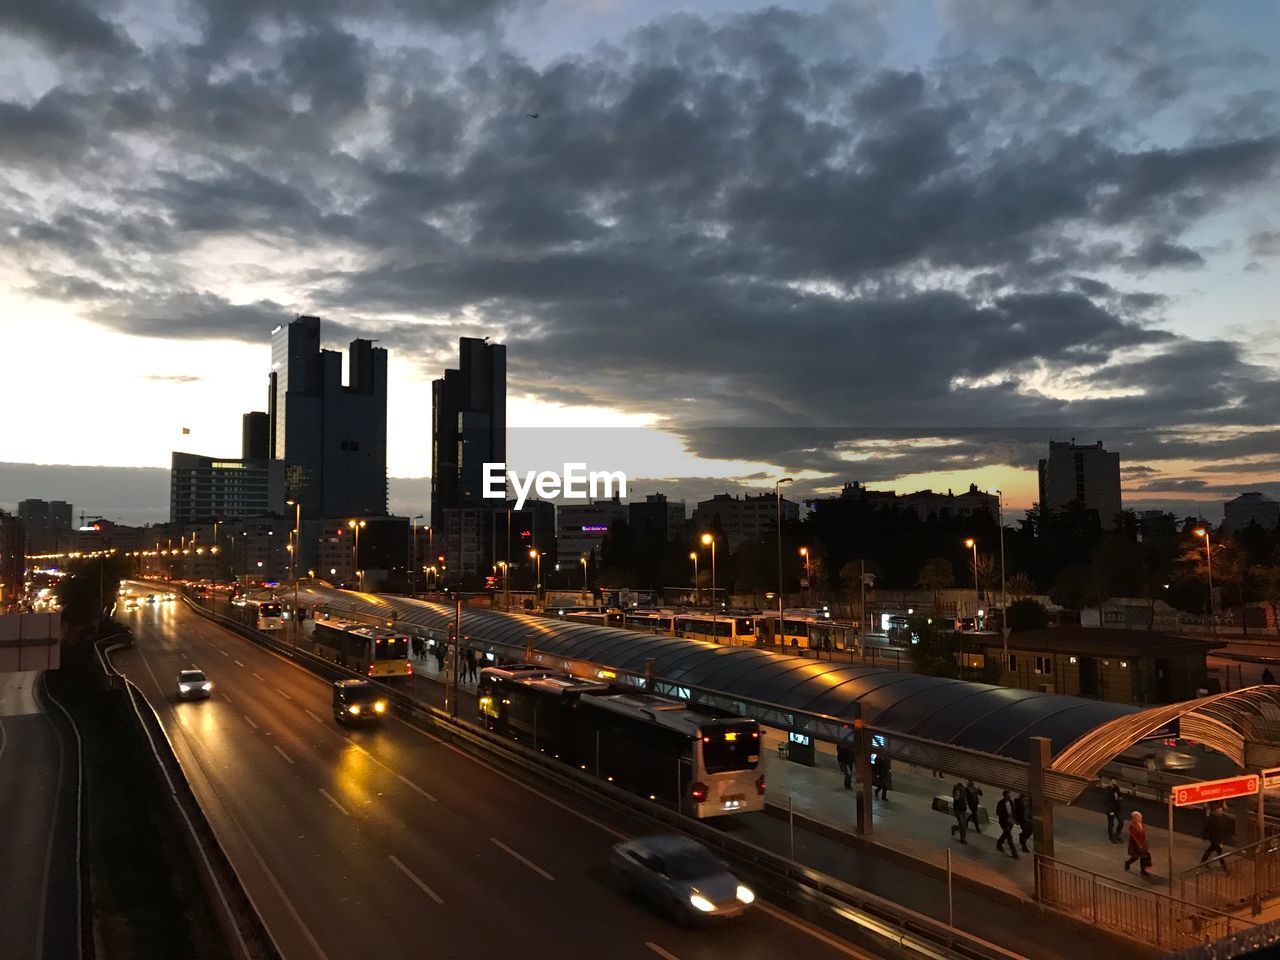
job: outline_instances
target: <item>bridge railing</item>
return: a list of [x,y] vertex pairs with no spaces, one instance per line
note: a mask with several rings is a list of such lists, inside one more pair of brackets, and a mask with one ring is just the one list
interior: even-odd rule
[[1270,835],[1261,840],[1210,859],[1182,872],[1180,876],[1181,899],[1224,910],[1228,910],[1252,903],[1257,910],[1263,901],[1280,895],[1280,836]]

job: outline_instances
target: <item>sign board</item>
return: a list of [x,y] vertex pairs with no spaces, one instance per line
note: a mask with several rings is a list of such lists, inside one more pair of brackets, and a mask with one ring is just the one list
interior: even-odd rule
[[1224,800],[1258,793],[1261,778],[1256,774],[1248,774],[1231,778],[1174,786],[1173,801],[1176,806],[1184,806]]
[[1141,738],[1139,742],[1173,739],[1178,739],[1180,736],[1180,718],[1175,718],[1169,722],[1150,732]]
[[815,747],[811,735],[791,729],[788,734],[787,760],[809,766],[815,766]]
[[1265,790],[1269,789],[1280,788],[1280,767],[1265,769],[1260,771],[1261,781],[1261,789]]

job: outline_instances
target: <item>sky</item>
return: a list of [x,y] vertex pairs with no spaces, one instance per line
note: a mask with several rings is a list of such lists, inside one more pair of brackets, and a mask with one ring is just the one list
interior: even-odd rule
[[[164,468],[174,448],[224,456],[238,451],[240,413],[265,407],[269,330],[299,313],[320,314],[329,347],[370,336],[390,350],[389,473],[410,479],[429,473],[429,382],[455,362],[458,336],[487,336],[508,346],[512,467],[527,470],[578,458],[688,499],[796,476],[798,496],[836,491],[848,479],[894,489],[1000,487],[1015,510],[1035,500],[1035,465],[1051,439],[1101,440],[1123,456],[1126,506],[1215,511],[1240,490],[1280,491],[1280,0],[1122,2],[1086,0],[855,0],[764,5],[736,0],[54,0],[0,6],[0,332],[6,356],[0,462]],[[8,471],[0,505],[41,494],[36,472]]]

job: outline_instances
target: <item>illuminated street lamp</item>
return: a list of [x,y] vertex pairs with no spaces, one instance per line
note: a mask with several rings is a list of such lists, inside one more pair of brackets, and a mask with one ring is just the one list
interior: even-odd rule
[[535,560],[535,599],[540,599],[541,595],[541,579],[540,566],[542,554],[535,548],[529,549],[529,557]]
[[693,564],[693,580],[695,588],[695,607],[700,604],[700,589],[698,581],[698,556],[696,551],[691,551],[689,556]]
[[981,605],[979,590],[978,567],[978,554],[975,538],[967,538],[964,542],[965,546],[972,549],[974,579],[975,601],[974,632],[978,632],[978,617]]
[[784,603],[782,559],[782,517],[780,488],[782,484],[791,484],[794,478],[786,477],[775,481],[776,521],[777,551],[778,563],[778,612],[779,616],[778,627],[779,632],[778,636],[780,644],[783,635]]
[[811,596],[812,592],[812,586],[810,562],[810,554],[807,546],[803,546],[799,548],[799,554],[803,559],[807,588],[806,592],[810,595],[810,606],[812,602]]
[[709,545],[711,549],[712,599],[713,627],[712,632],[713,640],[718,643],[717,625],[716,588],[716,562],[715,537],[709,532],[701,535],[701,542],[705,545]]
[[1193,531],[1196,536],[1203,538],[1205,542],[1207,574],[1210,599],[1211,625],[1211,633],[1216,636],[1217,619],[1216,614],[1216,599],[1214,593],[1212,573],[1211,540],[1210,531],[1203,526]]
[[582,566],[583,572],[583,590],[586,591],[588,587],[588,557],[585,553],[580,556],[579,560]]
[[359,567],[359,538],[360,530],[367,525],[365,520],[350,519],[347,526],[354,531],[353,550],[353,571],[357,578],[358,589],[362,592],[364,591],[362,572]]

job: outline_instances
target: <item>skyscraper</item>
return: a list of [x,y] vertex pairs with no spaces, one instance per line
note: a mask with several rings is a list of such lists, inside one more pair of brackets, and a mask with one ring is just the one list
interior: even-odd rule
[[1091,445],[1077,445],[1074,438],[1069,442],[1050,441],[1049,457],[1039,461],[1039,502],[1041,512],[1058,512],[1074,502],[1089,510],[1097,511],[1102,527],[1109,530],[1115,527],[1116,517],[1122,509],[1119,454],[1105,451],[1101,441]]
[[269,448],[272,458],[284,462],[287,496],[300,502],[302,518],[308,521],[337,517],[385,515],[387,499],[386,462],[387,351],[362,338],[350,341],[347,384],[343,385],[341,353],[321,349],[320,318],[302,316],[272,331],[272,367],[270,375]]
[[242,420],[242,449],[241,458],[246,461],[262,461],[270,459],[270,421],[267,413],[256,411],[244,414]]
[[[506,367],[505,346],[488,343],[487,339],[460,338],[460,369],[451,369],[432,383],[432,484],[431,517],[433,523],[443,523],[445,509],[463,506],[482,506],[483,463],[506,462]],[[494,506],[503,506],[502,501],[494,501]]]

